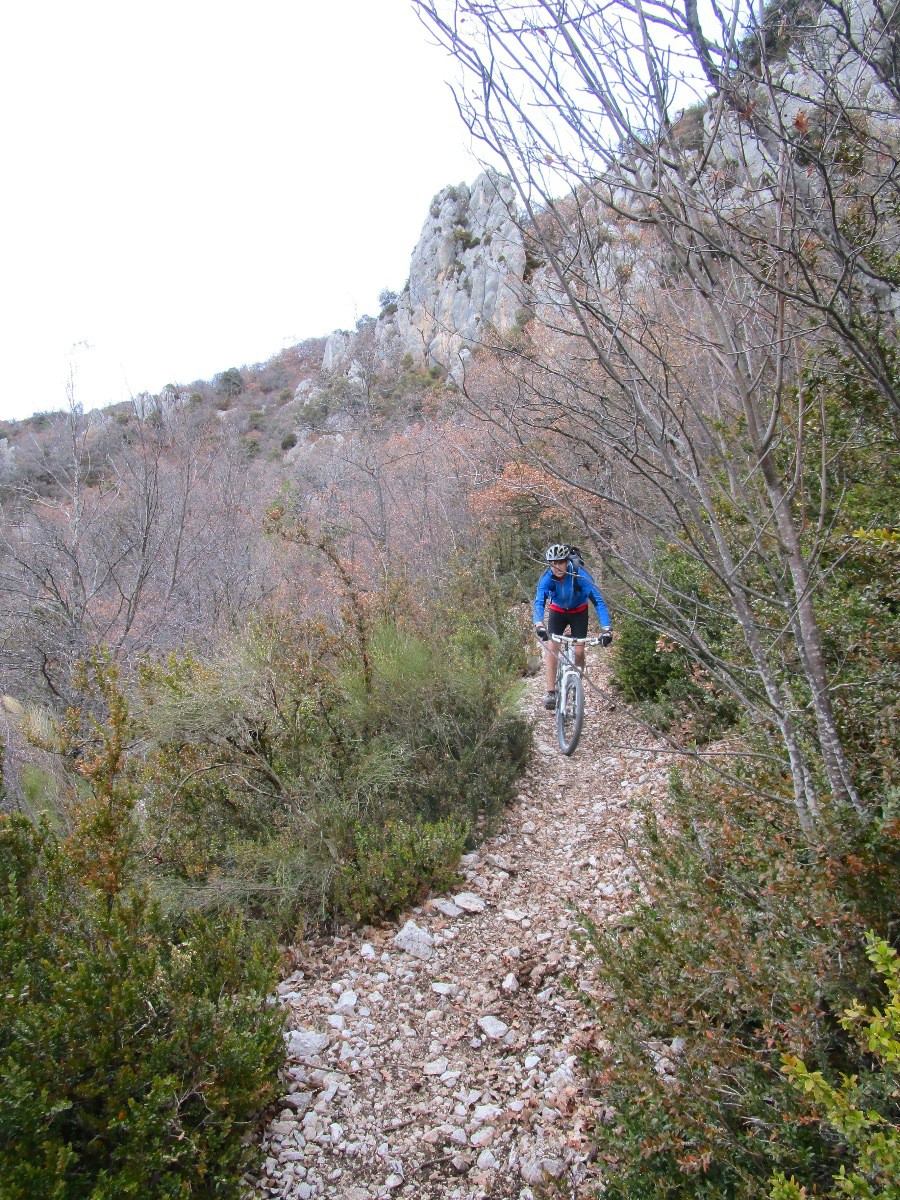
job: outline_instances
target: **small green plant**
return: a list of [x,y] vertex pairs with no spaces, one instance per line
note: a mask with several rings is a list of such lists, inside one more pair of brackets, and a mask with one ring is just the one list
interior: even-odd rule
[[280,444],[282,451],[287,451],[293,448],[297,445],[297,435],[293,432],[287,432],[281,439]]
[[452,236],[454,240],[464,252],[474,248],[481,244],[481,239],[473,234],[466,226],[461,224],[454,227],[452,232]]
[[380,317],[390,316],[397,312],[399,297],[397,293],[389,289],[385,288],[380,293],[378,298],[380,310]]
[[[888,1000],[883,1010],[870,1012],[857,1001],[846,1010],[839,1024],[855,1037],[862,1051],[874,1057],[877,1068],[864,1075],[843,1076],[839,1086],[828,1082],[821,1071],[809,1071],[801,1058],[785,1053],[783,1072],[812,1109],[814,1118],[838,1135],[856,1160],[850,1172],[843,1164],[834,1180],[833,1198],[850,1197],[854,1200],[896,1200],[900,1195],[900,1126],[897,1122],[900,1091],[900,960],[895,950],[871,932],[867,934],[867,955],[887,986]],[[808,1189],[779,1171],[772,1178],[771,1200],[806,1200]],[[871,1106],[879,1100],[893,1109],[891,1121]]]
[[266,420],[264,411],[260,410],[253,410],[248,414],[247,430],[253,432],[262,432],[265,428]]
[[365,922],[379,916],[390,916],[422,898],[430,887],[440,892],[451,887],[457,880],[456,868],[469,832],[467,822],[451,819],[428,823],[418,819],[410,822],[390,820],[382,826],[357,824],[353,828],[347,855],[338,873],[334,886],[337,906],[352,920]]

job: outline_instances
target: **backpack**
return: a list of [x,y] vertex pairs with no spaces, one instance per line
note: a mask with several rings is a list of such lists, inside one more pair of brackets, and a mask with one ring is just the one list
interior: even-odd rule
[[568,547],[570,560],[573,570],[573,575],[577,575],[580,569],[586,567],[584,558],[579,548],[571,545]]

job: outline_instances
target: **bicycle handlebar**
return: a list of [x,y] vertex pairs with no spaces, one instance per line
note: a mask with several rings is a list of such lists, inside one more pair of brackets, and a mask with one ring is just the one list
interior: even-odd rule
[[558,643],[568,645],[579,644],[583,644],[587,646],[593,646],[600,645],[602,641],[602,637],[584,638],[576,638],[563,635],[550,634],[549,639]]

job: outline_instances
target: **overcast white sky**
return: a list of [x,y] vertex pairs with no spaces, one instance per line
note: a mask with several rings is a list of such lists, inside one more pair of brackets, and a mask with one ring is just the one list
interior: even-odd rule
[[51,0],[47,3],[7,5],[0,21],[0,92],[4,214],[0,220],[0,418],[63,407],[70,364],[74,364],[76,399],[87,408],[267,358],[287,344],[353,324],[364,312],[375,312],[381,287],[401,288],[432,195],[447,183],[471,182],[480,171],[445,83],[452,67],[402,0],[158,0],[145,7],[114,0]]

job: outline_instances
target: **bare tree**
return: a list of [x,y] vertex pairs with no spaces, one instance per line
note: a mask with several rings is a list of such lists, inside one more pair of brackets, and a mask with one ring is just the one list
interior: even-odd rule
[[108,413],[84,417],[73,403],[56,439],[42,441],[5,489],[0,547],[0,611],[3,621],[2,658],[7,687],[22,695],[33,693],[35,678],[42,681],[44,694],[60,706],[70,702],[72,665],[101,643],[122,661],[188,644],[206,645],[275,586],[274,549],[261,538],[262,503],[258,481],[251,479],[244,463],[218,445],[199,441],[194,430],[175,413],[170,420],[149,419],[135,411],[125,426],[114,426]]
[[[782,736],[800,825],[812,834],[819,802],[802,730],[807,701],[814,712],[818,760],[832,798],[864,811],[833,712],[830,675],[815,607],[826,522],[811,531],[805,513],[812,494],[823,514],[834,508],[826,463],[839,448],[825,443],[810,451],[812,420],[803,367],[818,353],[845,357],[881,398],[887,414],[900,412],[896,387],[897,174],[896,8],[797,7],[788,34],[796,48],[775,58],[771,25],[739,4],[715,10],[708,29],[691,0],[680,8],[648,0],[618,0],[605,5],[546,0],[518,4],[417,0],[417,8],[464,70],[457,101],[471,131],[504,161],[518,188],[528,229],[547,265],[532,300],[542,328],[527,344],[502,351],[510,380],[499,408],[468,383],[469,397],[517,438],[523,452],[574,489],[626,514],[640,536],[618,566],[630,583],[655,589],[658,610],[685,646]],[[649,543],[670,539],[715,580],[743,634],[747,666],[704,641],[701,622],[689,617],[703,601],[649,577]],[[795,644],[797,674],[785,676],[785,643]],[[611,540],[594,524],[598,544]]]

